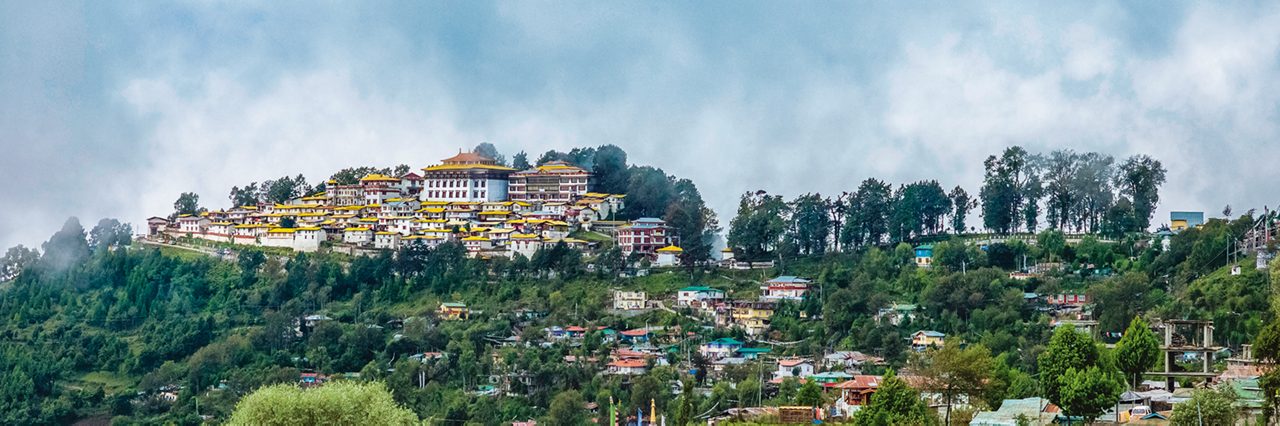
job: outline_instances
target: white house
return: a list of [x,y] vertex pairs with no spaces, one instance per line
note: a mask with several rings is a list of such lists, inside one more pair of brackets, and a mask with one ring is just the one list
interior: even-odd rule
[[387,249],[394,250],[398,249],[400,245],[401,235],[395,232],[377,232],[374,236],[374,247],[380,249]]
[[656,250],[656,258],[654,266],[661,267],[669,267],[679,265],[679,257],[684,250],[678,246],[670,245]]
[[777,370],[774,373],[774,380],[781,380],[789,377],[793,377],[803,378],[814,374],[814,365],[812,361],[801,358],[786,358],[778,360]]
[[802,300],[805,293],[807,292],[810,281],[803,278],[792,276],[780,276],[764,283],[761,287],[761,300],[792,300],[797,301]]
[[702,306],[724,300],[726,295],[724,291],[704,286],[691,286],[680,289],[677,294],[677,306]]
[[613,308],[617,310],[638,310],[645,309],[647,300],[645,292],[635,292],[615,290],[614,297]]
[[647,370],[647,363],[644,359],[634,358],[632,359],[622,359],[616,360],[608,364],[607,371],[609,374],[630,375],[643,375]]
[[374,238],[373,232],[370,228],[364,227],[351,227],[345,229],[343,233],[343,242],[350,244],[365,244],[373,242]]

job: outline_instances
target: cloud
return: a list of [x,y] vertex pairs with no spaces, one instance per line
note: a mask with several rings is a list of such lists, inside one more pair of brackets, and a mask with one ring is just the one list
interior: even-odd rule
[[345,166],[406,164],[419,167],[486,140],[509,154],[614,143],[629,151],[631,159],[694,180],[726,224],[741,193],[759,188],[792,196],[807,192],[839,193],[872,176],[898,183],[933,178],[977,192],[983,158],[1015,143],[1039,152],[1062,148],[1157,156],[1170,170],[1162,208],[1215,211],[1229,202],[1239,210],[1276,202],[1268,184],[1280,177],[1269,154],[1279,148],[1280,8],[1211,4],[1147,8],[1127,2],[1081,8],[1042,4],[877,9],[844,4],[813,11],[761,3],[736,4],[732,13],[704,5],[674,3],[549,5],[538,3],[403,4],[377,8],[359,4],[326,6],[173,4],[155,8],[104,4],[2,5],[0,15],[0,177],[13,189],[1,192],[0,208],[0,246],[41,241],[70,214],[89,222],[109,215],[139,224],[146,216],[166,213],[179,192],[195,190],[210,207],[224,207],[230,186],[301,173],[316,181]]

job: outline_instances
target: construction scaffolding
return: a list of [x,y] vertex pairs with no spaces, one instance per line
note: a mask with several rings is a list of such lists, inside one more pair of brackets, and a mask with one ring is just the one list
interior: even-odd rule
[[1277,212],[1264,207],[1264,211],[1255,221],[1253,225],[1244,235],[1236,245],[1237,250],[1233,253],[1238,259],[1252,255],[1256,255],[1256,268],[1265,269],[1274,255],[1273,251],[1280,235],[1280,225]]
[[[1209,380],[1218,375],[1213,370],[1213,355],[1223,348],[1213,344],[1213,321],[1201,320],[1171,320],[1160,321],[1154,328],[1163,332],[1164,340],[1161,350],[1163,354],[1163,371],[1147,372],[1148,375],[1165,377],[1167,391],[1172,392],[1175,388],[1177,378],[1191,378]],[[1189,359],[1198,359],[1199,368],[1187,370],[1178,365],[1179,356],[1185,361]]]

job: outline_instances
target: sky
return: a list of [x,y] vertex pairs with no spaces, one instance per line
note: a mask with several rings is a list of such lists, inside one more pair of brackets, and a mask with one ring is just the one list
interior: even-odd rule
[[633,161],[693,179],[726,226],[742,193],[762,189],[789,197],[810,192],[839,194],[871,176],[899,184],[929,178],[976,193],[981,183],[983,158],[1013,144],[1044,153],[1061,148],[1108,153],[1120,159],[1139,152],[1155,156],[1169,170],[1155,224],[1167,222],[1169,210],[1200,210],[1217,217],[1228,203],[1238,212],[1280,204],[1280,125],[1280,2],[758,2],[750,1],[422,2],[9,2],[0,5],[0,247],[40,244],[70,215],[90,226],[102,217],[116,217],[142,230],[145,217],[169,213],[179,192],[194,191],[208,208],[227,208],[229,187],[299,173],[316,182],[347,166],[408,164],[420,168],[482,142],[491,142],[507,155],[616,143]]

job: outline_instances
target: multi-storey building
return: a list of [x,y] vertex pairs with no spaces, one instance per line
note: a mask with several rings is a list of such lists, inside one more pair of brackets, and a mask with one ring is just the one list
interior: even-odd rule
[[360,180],[365,205],[380,204],[389,199],[400,197],[400,179],[379,174],[369,174]]
[[364,193],[361,184],[340,185],[337,180],[329,179],[325,185],[325,194],[330,204],[337,207],[364,205]]
[[624,256],[629,256],[634,252],[651,258],[655,256],[658,249],[676,244],[670,234],[670,229],[663,220],[654,218],[641,218],[619,227],[616,232],[618,244]]
[[586,194],[590,184],[591,172],[563,161],[553,161],[527,170],[511,173],[509,191],[511,200],[535,202],[558,202],[567,203]]
[[441,164],[424,168],[424,185],[419,197],[423,200],[473,202],[504,201],[508,198],[508,177],[514,169],[500,165],[493,159],[471,152],[461,152],[456,156],[443,160]]

